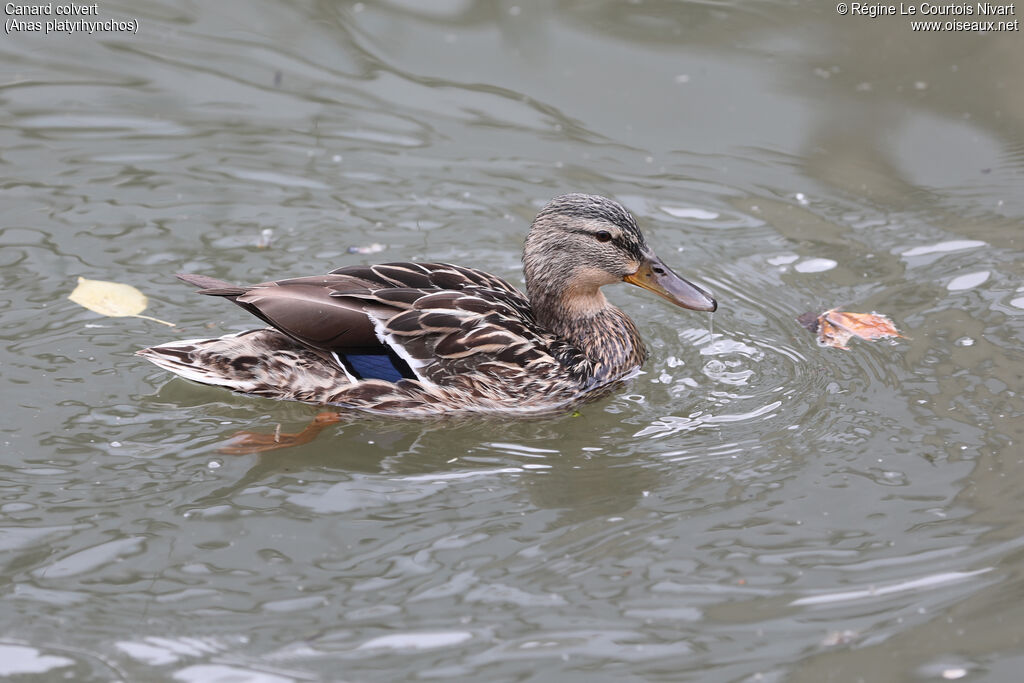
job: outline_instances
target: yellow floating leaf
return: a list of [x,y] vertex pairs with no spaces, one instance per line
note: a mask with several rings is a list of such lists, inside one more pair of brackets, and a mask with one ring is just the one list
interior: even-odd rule
[[79,277],[77,286],[68,298],[72,301],[94,312],[111,317],[138,317],[170,326],[176,326],[169,322],[141,314],[148,306],[148,298],[134,286],[116,282],[92,280]]

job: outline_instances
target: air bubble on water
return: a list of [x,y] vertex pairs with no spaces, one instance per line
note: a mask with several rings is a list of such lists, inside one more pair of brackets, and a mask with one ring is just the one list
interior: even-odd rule
[[703,370],[706,375],[714,379],[722,374],[725,370],[725,364],[721,361],[713,359],[707,362],[704,366]]

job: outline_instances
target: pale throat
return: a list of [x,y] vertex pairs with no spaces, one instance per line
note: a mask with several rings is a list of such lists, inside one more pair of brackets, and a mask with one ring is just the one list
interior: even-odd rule
[[620,278],[603,269],[585,266],[559,272],[557,266],[547,271],[529,268],[527,282],[532,308],[538,323],[557,336],[569,342],[593,363],[595,376],[605,378],[619,376],[641,364],[646,357],[646,350],[632,321],[608,300],[601,290],[601,286],[619,282]]
[[646,350],[632,321],[619,309],[610,303],[598,287],[579,288],[571,287],[555,300],[551,301],[541,322],[548,329],[571,343],[595,364],[595,375],[601,377],[618,376],[641,364],[646,357]]
[[590,317],[606,309],[611,306],[600,288],[605,285],[612,284],[620,280],[602,269],[591,267],[582,267],[575,270],[560,296],[562,309],[572,317]]
[[591,286],[580,286],[570,288],[560,297],[559,306],[565,315],[574,318],[589,318],[607,309],[612,306],[599,287]]
[[556,333],[572,338],[586,329],[586,320],[610,309],[614,309],[601,290],[601,286],[617,281],[614,277],[598,269],[585,268],[574,271],[572,277],[562,287],[538,288],[543,294],[543,301],[534,302],[535,311],[541,323]]

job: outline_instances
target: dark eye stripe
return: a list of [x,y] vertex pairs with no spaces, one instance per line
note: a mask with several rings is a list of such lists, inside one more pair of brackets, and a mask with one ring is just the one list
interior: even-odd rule
[[[628,253],[633,257],[639,260],[643,258],[641,251],[642,247],[627,239],[625,234],[618,237],[612,237],[609,241]],[[577,234],[585,235],[596,238],[597,233],[581,229],[569,230]],[[597,232],[609,232],[601,230]]]
[[[587,236],[599,239],[598,236],[603,233],[609,236],[609,241],[613,240],[612,234],[608,231],[604,230],[594,231],[582,229],[577,229],[568,231],[573,233]],[[618,243],[622,240],[619,238],[614,238],[614,242]]]

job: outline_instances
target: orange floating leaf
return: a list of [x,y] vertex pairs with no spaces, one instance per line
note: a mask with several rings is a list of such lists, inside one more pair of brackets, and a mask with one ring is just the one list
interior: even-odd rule
[[831,309],[819,315],[809,312],[800,316],[796,319],[809,330],[817,332],[819,344],[836,348],[847,350],[847,343],[851,338],[856,337],[870,341],[887,338],[902,338],[903,336],[887,316],[876,313],[861,313],[843,312]]

